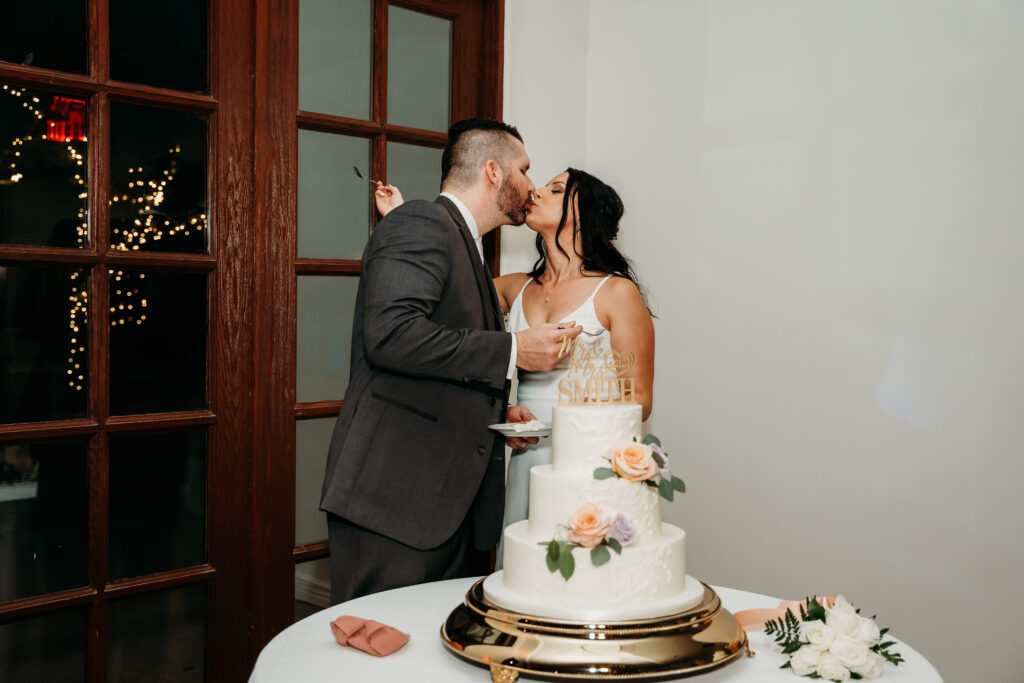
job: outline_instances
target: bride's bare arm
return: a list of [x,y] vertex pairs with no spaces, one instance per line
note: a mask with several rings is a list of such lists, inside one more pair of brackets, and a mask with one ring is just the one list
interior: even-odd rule
[[633,378],[635,389],[635,400],[643,406],[643,420],[647,420],[653,409],[653,381],[655,346],[655,338],[653,322],[637,286],[625,278],[615,277],[602,288],[595,299],[595,308],[601,323],[609,331],[612,349],[619,353],[632,352],[635,360],[633,367],[623,372],[621,376]]
[[379,185],[375,191],[374,196],[376,206],[382,217],[386,215],[392,210],[404,203],[404,199],[398,188],[392,185]]
[[499,301],[503,312],[508,312],[513,302],[529,276],[527,273],[511,273],[493,279],[498,296]]

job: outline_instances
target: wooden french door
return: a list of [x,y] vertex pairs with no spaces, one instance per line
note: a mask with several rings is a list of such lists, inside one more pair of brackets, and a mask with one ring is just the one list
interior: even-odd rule
[[[256,71],[269,77],[257,86],[257,135],[266,135],[257,145],[257,168],[268,169],[258,205],[267,211],[257,221],[272,224],[265,295],[273,303],[264,333],[277,344],[258,359],[274,382],[262,409],[268,420],[257,434],[257,469],[267,473],[256,496],[266,500],[266,516],[256,521],[254,555],[267,563],[255,582],[255,602],[267,606],[256,618],[256,631],[266,638],[310,611],[327,605],[329,586],[326,522],[318,507],[328,443],[347,386],[351,321],[363,247],[378,217],[372,203],[372,185],[356,176],[353,166],[366,178],[384,180],[401,188],[406,198],[433,199],[439,191],[441,154],[450,122],[473,116],[501,117],[501,0],[290,0],[260,18],[264,43],[256,52],[279,66]],[[498,245],[493,238],[484,245],[493,268],[497,269]]]
[[[89,681],[244,681],[262,645],[296,618],[298,602],[316,607],[323,601],[326,545],[317,499],[327,435],[347,383],[348,323],[362,246],[375,220],[369,184],[356,179],[350,167],[401,186],[407,197],[431,197],[437,188],[439,156],[448,122],[472,115],[500,115],[502,0],[55,0],[44,7],[25,2],[5,7],[0,27],[0,680]],[[487,254],[496,268],[497,246],[491,242]]]
[[56,0],[47,4],[6,3],[0,25],[0,631],[0,681],[166,681],[244,680],[247,648],[248,485],[253,411],[251,398],[254,301],[246,285],[256,279],[252,197],[252,48],[235,33],[252,25],[253,10],[242,0],[195,1]]

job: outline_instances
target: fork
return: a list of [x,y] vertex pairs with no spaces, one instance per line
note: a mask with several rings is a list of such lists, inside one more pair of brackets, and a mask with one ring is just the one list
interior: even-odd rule
[[367,179],[362,175],[357,166],[353,165],[353,169],[357,177],[370,183],[379,186],[385,185],[380,181]]
[[[584,329],[579,333],[584,334],[590,336],[600,336],[606,330],[602,330],[601,332],[592,333],[594,332],[589,332]],[[560,327],[557,329],[566,329],[561,327]]]

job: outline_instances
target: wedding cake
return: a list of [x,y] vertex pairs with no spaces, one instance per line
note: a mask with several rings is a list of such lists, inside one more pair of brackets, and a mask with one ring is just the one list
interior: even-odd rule
[[557,619],[616,621],[639,620],[679,613],[701,603],[704,585],[685,574],[685,531],[661,520],[660,499],[682,490],[682,482],[671,474],[667,457],[656,440],[641,441],[641,405],[610,400],[602,404],[587,403],[554,406],[552,418],[552,464],[534,467],[530,472],[529,518],[504,529],[504,569],[488,577],[483,584],[484,596],[494,604],[516,612]]

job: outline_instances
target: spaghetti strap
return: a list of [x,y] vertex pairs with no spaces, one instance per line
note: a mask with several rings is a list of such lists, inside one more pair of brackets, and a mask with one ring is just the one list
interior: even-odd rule
[[598,285],[593,291],[588,299],[588,302],[593,301],[597,293],[606,282],[614,276],[612,275],[606,275]]
[[533,281],[533,277],[528,277],[519,291],[516,298],[517,299],[521,297],[523,292],[528,284],[532,281]]

